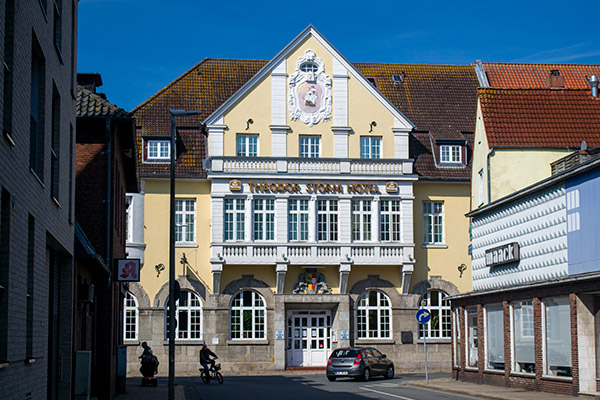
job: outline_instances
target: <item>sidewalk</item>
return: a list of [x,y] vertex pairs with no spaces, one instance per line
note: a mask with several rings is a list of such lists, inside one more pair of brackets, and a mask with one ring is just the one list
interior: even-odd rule
[[[141,386],[141,378],[127,378],[126,385],[126,394],[122,394],[114,396],[114,400],[131,400],[168,399],[168,378],[164,377],[158,377],[158,383],[157,387],[145,387]],[[174,393],[175,400],[186,400],[184,389],[184,386],[175,384]]]
[[464,382],[454,380],[450,378],[441,378],[437,379],[430,379],[427,385],[424,380],[412,381],[407,382],[406,385],[429,389],[447,393],[453,393],[467,395],[479,399],[483,398],[487,399],[504,400],[562,400],[575,399],[575,397],[541,392],[530,391],[525,389],[504,387]]

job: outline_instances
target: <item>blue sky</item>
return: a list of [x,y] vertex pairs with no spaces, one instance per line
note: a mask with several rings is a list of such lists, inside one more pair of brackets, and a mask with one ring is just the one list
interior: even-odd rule
[[109,101],[129,111],[150,97],[204,58],[271,59],[311,22],[350,62],[381,62],[443,64],[469,64],[478,59],[487,62],[514,62],[600,64],[600,31],[597,24],[600,2],[591,0],[558,1],[554,0],[444,1],[297,1],[133,0],[79,0],[78,72],[97,72],[102,74],[104,85],[99,90],[105,92]]

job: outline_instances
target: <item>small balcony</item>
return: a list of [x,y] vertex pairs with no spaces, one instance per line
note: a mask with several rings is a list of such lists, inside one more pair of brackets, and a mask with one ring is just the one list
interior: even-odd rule
[[231,265],[269,264],[274,265],[280,261],[294,265],[338,265],[349,262],[358,265],[399,265],[412,260],[414,244],[400,243],[352,243],[346,244],[324,243],[212,243],[211,248],[212,258],[217,259]]
[[370,159],[296,158],[260,157],[255,158],[235,157],[212,157],[207,159],[205,167],[210,173],[263,174],[308,174],[312,175],[319,174],[325,175],[338,174],[358,175],[391,176],[409,175],[413,173],[413,159]]

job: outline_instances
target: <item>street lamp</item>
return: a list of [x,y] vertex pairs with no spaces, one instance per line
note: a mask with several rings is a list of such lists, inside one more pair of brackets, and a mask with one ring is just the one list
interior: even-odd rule
[[176,143],[176,132],[175,117],[179,116],[194,115],[199,115],[201,111],[169,110],[171,117],[170,163],[170,231],[169,254],[169,310],[168,314],[169,324],[168,336],[169,344],[169,366],[168,389],[168,400],[174,400],[175,353],[175,300],[175,205],[175,169],[176,153],[175,149]]

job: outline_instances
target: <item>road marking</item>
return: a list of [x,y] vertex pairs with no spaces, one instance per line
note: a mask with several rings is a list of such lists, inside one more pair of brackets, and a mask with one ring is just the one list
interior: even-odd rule
[[366,387],[362,386],[364,387],[360,387],[364,390],[369,391],[387,396],[388,396],[404,400],[416,400],[411,398],[410,398],[384,392],[376,390]]

